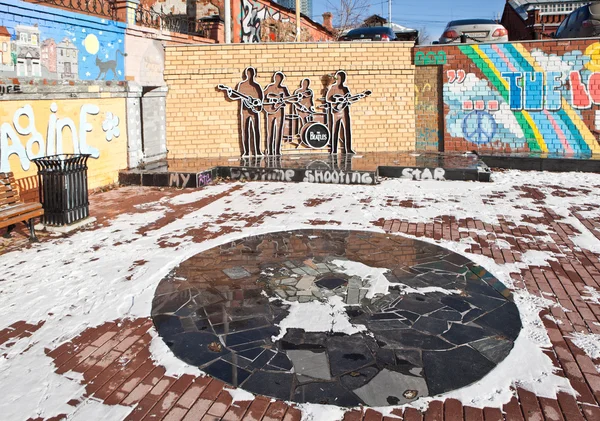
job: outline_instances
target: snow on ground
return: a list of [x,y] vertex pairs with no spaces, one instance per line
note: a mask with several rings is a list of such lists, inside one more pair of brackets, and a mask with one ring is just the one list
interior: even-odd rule
[[585,352],[590,358],[595,359],[600,359],[600,335],[596,334],[587,334],[578,332],[574,332],[571,336],[573,343]]
[[[9,348],[0,348],[0,388],[0,412],[6,420],[53,416],[62,413],[71,413],[77,419],[122,419],[132,408],[106,405],[88,398],[75,409],[66,402],[83,397],[85,389],[78,380],[54,373],[53,360],[43,352],[72,339],[87,328],[122,318],[149,317],[155,288],[163,277],[179,263],[204,250],[243,237],[275,231],[312,228],[311,221],[338,221],[324,224],[320,228],[373,230],[382,232],[373,223],[381,219],[399,219],[410,222],[430,222],[438,217],[475,218],[486,223],[497,224],[500,217],[515,224],[532,226],[545,235],[535,238],[539,242],[551,242],[547,227],[523,221],[523,216],[542,217],[534,198],[525,196],[520,187],[534,187],[546,195],[545,205],[579,232],[572,238],[578,247],[600,252],[600,241],[570,212],[573,207],[585,208],[579,213],[587,217],[598,217],[600,210],[594,204],[600,193],[600,174],[556,173],[506,171],[493,175],[494,183],[388,180],[377,186],[348,186],[308,184],[255,183],[217,185],[144,205],[135,214],[122,214],[97,229],[78,232],[69,237],[52,240],[0,256],[0,329],[22,320],[32,323],[47,322],[30,337],[21,339]],[[513,396],[511,386],[519,385],[541,396],[554,397],[559,390],[574,393],[567,380],[554,374],[552,363],[541,351],[551,345],[538,313],[552,303],[519,289],[514,297],[520,310],[524,328],[508,358],[478,383],[445,395],[460,399],[465,405],[500,406]],[[527,252],[521,262],[501,265],[486,257],[464,252],[474,239],[464,238],[457,241],[439,241],[435,243],[467,256],[495,275],[510,288],[514,286],[510,275],[529,265],[546,265],[553,255]],[[225,192],[233,186],[242,187],[228,195],[159,228],[138,232],[168,214],[172,205],[190,206],[207,197]],[[174,358],[160,338],[154,337],[151,348],[154,358],[167,367],[168,374],[198,373],[197,369]],[[338,408],[303,404],[305,419],[340,419],[343,412]],[[210,240],[196,243],[190,229],[202,229],[207,233],[223,233]],[[577,192],[566,196],[552,194],[558,188]],[[315,206],[303,204],[313,198],[328,199]],[[416,207],[400,207],[398,201],[412,200]],[[428,398],[417,401],[416,406],[427,405]],[[594,345],[599,338],[591,338]],[[136,264],[142,258],[146,263]],[[589,191],[576,193],[583,188]]]

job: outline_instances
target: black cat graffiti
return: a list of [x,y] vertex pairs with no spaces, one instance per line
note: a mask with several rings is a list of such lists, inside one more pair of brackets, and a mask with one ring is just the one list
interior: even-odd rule
[[97,54],[96,59],[96,65],[99,69],[99,73],[96,79],[97,80],[102,78],[107,79],[109,70],[113,72],[113,79],[117,79],[117,60],[119,53],[123,57],[127,56],[119,50],[116,50],[115,55],[115,59],[113,60],[102,61]]

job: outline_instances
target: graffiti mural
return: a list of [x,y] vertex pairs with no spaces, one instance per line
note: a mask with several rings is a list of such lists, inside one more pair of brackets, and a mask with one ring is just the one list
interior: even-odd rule
[[30,77],[37,78],[67,80],[125,80],[124,59],[124,24],[90,16],[85,16],[85,20],[81,19],[81,15],[54,8],[36,5],[34,10],[28,3],[2,0],[0,4],[12,5],[19,14],[3,13],[0,17],[0,77],[7,78]]
[[[104,100],[20,101],[3,101],[0,113],[0,172],[14,172],[17,178],[35,174],[35,165],[30,161],[35,158],[60,154],[89,154],[93,159],[89,161],[90,168],[95,167],[93,161],[103,159],[113,161],[121,159],[126,162],[125,106],[123,99],[102,99]],[[122,152],[122,158],[118,152]]]
[[[285,83],[285,75],[281,72],[275,72],[270,83],[263,90],[256,80],[257,72],[252,66],[244,69],[242,81],[234,89],[222,84],[216,87],[223,91],[230,100],[240,102],[240,120],[242,156],[281,156],[282,143],[288,143],[296,148],[327,149],[334,155],[340,150],[344,153],[354,154],[352,143],[352,130],[350,105],[371,95],[369,90],[353,95],[346,83],[348,74],[344,71],[336,72],[332,83],[327,87],[323,105],[314,107],[314,93],[310,88],[310,79],[303,79],[300,83],[300,87],[291,95]],[[265,148],[261,147],[263,120],[266,127]],[[325,111],[317,113],[317,108]],[[261,118],[263,111],[265,116]]]
[[280,12],[261,3],[255,2],[251,0],[242,0],[242,42],[247,43],[257,43],[261,42],[261,32],[263,20],[264,21],[268,19],[275,21],[289,22],[289,18],[282,16]]
[[452,139],[462,139],[475,147],[485,147],[498,150],[518,150],[567,154],[600,152],[600,147],[596,136],[592,131],[600,103],[600,61],[594,53],[600,51],[600,43],[595,42],[583,50],[562,51],[562,55],[554,54],[551,49],[553,44],[533,43],[526,47],[520,43],[464,45],[456,47],[469,60],[459,59],[449,65],[445,73],[444,102],[448,109],[446,116],[446,130]]

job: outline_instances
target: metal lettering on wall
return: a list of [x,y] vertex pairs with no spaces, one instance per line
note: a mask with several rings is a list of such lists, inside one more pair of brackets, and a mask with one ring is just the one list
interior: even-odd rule
[[[311,88],[311,79],[302,79],[299,87],[291,94],[285,83],[286,76],[281,72],[275,72],[270,83],[264,89],[256,82],[257,70],[249,66],[243,73],[243,79],[235,89],[224,85],[218,85],[218,89],[223,90],[229,99],[240,102],[240,112],[242,156],[282,155],[282,144],[288,144],[296,149],[302,148],[329,150],[333,154],[338,153],[339,149],[344,153],[353,154],[350,105],[372,94],[369,90],[353,95],[346,84],[347,74],[343,71],[336,72],[334,82],[328,86],[324,97],[320,99],[324,104],[315,106],[314,92]],[[263,139],[263,128],[265,135]]]

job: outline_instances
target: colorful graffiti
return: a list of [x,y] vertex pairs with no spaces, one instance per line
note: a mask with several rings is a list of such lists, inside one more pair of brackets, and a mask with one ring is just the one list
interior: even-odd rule
[[0,113],[0,172],[14,172],[17,178],[29,175],[36,169],[31,160],[35,158],[58,154],[75,153],[90,154],[94,159],[90,160],[90,169],[96,165],[92,162],[102,158],[104,167],[109,160],[126,159],[125,107],[123,99],[101,99],[103,100],[21,101],[4,101]]
[[443,51],[434,52],[430,51],[428,52],[416,52],[414,61],[416,66],[433,65],[443,65],[447,63],[447,54]]
[[286,22],[290,20],[282,15],[274,8],[270,8],[260,3],[250,0],[242,0],[242,42],[247,43],[257,43],[261,42],[261,34],[262,22],[269,19]]
[[452,138],[462,138],[476,145],[484,145],[497,149],[507,146],[511,149],[556,153],[600,153],[600,144],[590,129],[589,118],[582,112],[600,103],[600,61],[593,59],[593,51],[600,51],[600,43],[591,44],[584,53],[575,49],[560,56],[534,48],[530,51],[518,43],[462,45],[457,48],[471,61],[470,67],[479,69],[477,73],[455,68],[446,71],[446,82],[444,86],[444,102],[449,108],[446,118],[446,129]]
[[0,0],[0,5],[9,5],[14,14],[9,11],[0,15],[0,77],[11,78],[26,77],[67,80],[125,80],[124,59],[124,24],[94,17],[77,14],[58,9],[9,0]]

